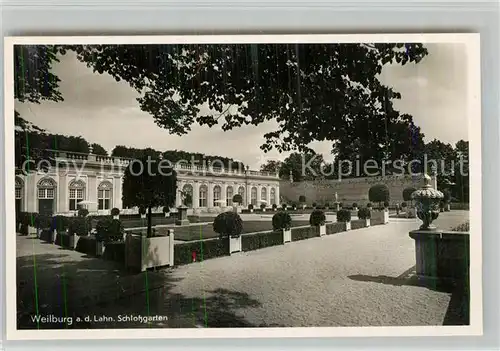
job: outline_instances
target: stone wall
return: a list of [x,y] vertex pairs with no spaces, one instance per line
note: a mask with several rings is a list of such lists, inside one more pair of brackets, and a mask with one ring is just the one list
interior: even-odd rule
[[[298,202],[299,196],[304,195],[306,198],[306,203],[311,204],[315,202],[320,205],[327,202],[331,204],[335,202],[335,193],[337,193],[337,199],[346,206],[350,206],[355,203],[362,207],[369,202],[368,197],[369,188],[377,184],[385,184],[389,187],[390,195],[390,206],[403,202],[403,190],[408,187],[419,188],[424,184],[422,176],[408,176],[396,175],[394,176],[356,178],[337,180],[321,180],[297,182],[291,182],[287,180],[280,181],[280,188],[281,202],[289,203],[294,202]],[[434,178],[432,183],[434,187],[437,185]]]

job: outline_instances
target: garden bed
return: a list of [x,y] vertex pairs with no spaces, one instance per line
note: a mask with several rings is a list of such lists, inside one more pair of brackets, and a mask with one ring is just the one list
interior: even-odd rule
[[[210,239],[219,237],[219,234],[215,233],[211,223],[209,224],[184,226],[166,227],[155,228],[157,235],[166,235],[168,229],[174,229],[175,240],[182,241],[189,241]],[[243,234],[259,232],[272,231],[272,221],[243,221]],[[309,225],[309,221],[292,221],[292,227]]]

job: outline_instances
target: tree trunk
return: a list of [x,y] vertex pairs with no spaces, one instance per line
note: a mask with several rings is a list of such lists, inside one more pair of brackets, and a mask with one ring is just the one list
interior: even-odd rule
[[147,220],[147,237],[152,237],[152,210],[151,206],[148,207]]

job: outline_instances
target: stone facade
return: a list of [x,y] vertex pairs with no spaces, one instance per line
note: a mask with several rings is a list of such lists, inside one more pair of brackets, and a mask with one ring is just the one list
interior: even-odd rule
[[[280,185],[280,193],[284,202],[298,202],[299,196],[304,195],[308,204],[316,203],[321,205],[327,203],[333,204],[337,201],[349,206],[356,202],[359,206],[364,206],[369,202],[368,195],[370,187],[379,184],[384,184],[388,186],[390,193],[390,202],[391,206],[403,202],[403,190],[408,187],[412,187],[418,189],[424,185],[423,176],[417,176],[391,175],[383,177],[372,177],[354,178],[338,180],[324,180],[293,182],[286,180],[281,180]],[[433,176],[433,186],[437,187],[436,178]],[[334,195],[337,194],[337,199]]]
[[[52,151],[57,166],[51,166],[46,172],[30,173],[26,175],[16,175],[15,184],[16,210],[28,212],[71,214],[75,212],[78,204],[83,201],[91,212],[96,212],[107,215],[113,207],[120,208],[121,213],[136,213],[137,209],[122,209],[122,187],[124,171],[131,160],[119,157],[112,157],[66,152]],[[232,206],[232,196],[240,192],[243,198],[243,206],[253,203],[255,207],[265,202],[269,207],[274,203],[278,205],[280,197],[279,180],[278,175],[248,170],[230,170],[208,166],[206,167],[182,164],[175,166],[178,181],[177,188],[176,205],[180,206],[187,193],[192,200],[187,204],[189,208],[201,211],[219,210]]]

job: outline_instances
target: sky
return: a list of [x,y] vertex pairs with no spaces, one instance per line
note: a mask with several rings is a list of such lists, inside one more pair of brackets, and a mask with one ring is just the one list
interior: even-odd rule
[[[280,154],[275,150],[264,155],[259,146],[265,141],[263,134],[276,129],[273,122],[264,123],[258,126],[244,126],[224,133],[220,128],[194,125],[190,133],[183,136],[170,135],[168,131],[157,126],[150,115],[140,110],[137,100],[138,94],[124,82],[117,82],[109,75],[95,73],[77,60],[73,53],[69,52],[54,65],[53,72],[61,79],[60,89],[65,101],[56,103],[46,102],[39,104],[16,103],[16,110],[20,112],[22,117],[51,133],[85,137],[87,141],[100,144],[110,152],[117,145],[140,148],[151,147],[160,151],[174,149],[228,157],[241,161],[257,170],[264,161],[271,159],[284,159],[289,153]],[[401,99],[394,102],[395,108],[414,117],[415,124],[421,127],[427,141],[436,139],[453,144],[462,139],[467,140],[467,109],[466,52],[464,44],[454,43],[425,44],[429,54],[419,64],[393,65],[385,66],[380,77],[381,82],[401,93]],[[331,161],[331,142],[318,142],[311,145],[316,152],[323,154],[327,161]]]

